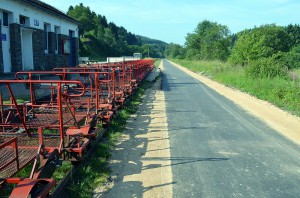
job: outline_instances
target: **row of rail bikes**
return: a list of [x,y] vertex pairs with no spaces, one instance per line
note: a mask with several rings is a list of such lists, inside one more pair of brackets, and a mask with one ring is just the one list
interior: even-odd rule
[[[56,181],[51,178],[56,168],[63,160],[67,160],[78,163],[82,160],[90,145],[99,135],[102,127],[107,127],[118,110],[123,106],[126,99],[130,97],[139,84],[154,67],[154,61],[150,59],[112,63],[96,63],[74,67],[56,68],[52,71],[39,71],[17,72],[14,80],[0,80],[2,91],[0,97],[0,168],[0,191],[10,184],[15,184],[10,197],[46,197],[56,185]],[[12,88],[16,84],[23,84],[28,92],[28,101],[18,103],[17,91]],[[24,167],[31,167],[31,174],[26,178],[20,178],[16,176]],[[1,96],[3,91],[9,92],[9,99],[5,99]],[[44,76],[41,81],[40,76]]]

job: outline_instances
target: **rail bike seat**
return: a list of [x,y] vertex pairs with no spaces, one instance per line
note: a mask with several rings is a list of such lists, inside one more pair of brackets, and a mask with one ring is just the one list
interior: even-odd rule
[[25,198],[30,197],[46,197],[54,186],[55,186],[56,183],[55,180],[51,179],[30,179],[26,178],[19,181],[16,186],[13,190],[10,196],[11,197]]
[[85,126],[81,126],[80,128],[72,126],[67,129],[66,131],[66,135],[73,136],[79,135],[82,136],[91,136],[93,135],[92,131],[93,132],[95,128],[90,126],[91,125],[83,125]]

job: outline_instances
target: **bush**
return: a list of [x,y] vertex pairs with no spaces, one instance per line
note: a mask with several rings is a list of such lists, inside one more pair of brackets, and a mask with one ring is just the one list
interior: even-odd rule
[[300,46],[296,46],[298,47],[294,47],[291,51],[284,53],[282,53],[282,57],[281,55],[280,60],[281,64],[287,66],[289,70],[290,69],[300,68]]
[[284,29],[284,28],[279,26],[273,25],[264,25],[250,30],[246,30],[238,34],[238,38],[232,50],[232,52],[228,60],[235,65],[240,65],[245,66],[249,64],[253,61],[255,61],[261,58],[266,58],[270,57],[279,52],[288,52],[290,49],[290,40],[291,38]]
[[268,58],[261,58],[257,60],[252,61],[246,68],[246,75],[253,78],[261,78],[268,77],[266,78],[282,77],[286,78],[287,76],[287,68],[286,66],[282,64],[282,62],[278,60],[276,55]]

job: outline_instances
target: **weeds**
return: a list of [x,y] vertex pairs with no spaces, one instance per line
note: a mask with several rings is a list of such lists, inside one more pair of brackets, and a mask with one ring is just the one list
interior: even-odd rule
[[300,83],[298,79],[295,77],[299,71],[294,71],[290,76],[290,78],[277,77],[273,78],[255,78],[247,76],[244,67],[234,67],[227,63],[223,63],[218,61],[199,61],[177,60],[171,60],[195,72],[204,74],[210,78],[228,86],[233,87],[242,91],[250,94],[260,99],[268,101],[273,104],[300,117],[300,91],[299,87]]
[[103,186],[109,177],[110,171],[108,165],[108,160],[111,155],[110,152],[114,147],[123,130],[125,129],[127,119],[133,114],[137,111],[138,107],[141,102],[141,98],[144,93],[145,89],[151,85],[147,82],[143,82],[139,87],[137,91],[132,97],[131,101],[121,110],[119,112],[117,117],[112,121],[110,126],[108,130],[104,135],[105,140],[96,146],[97,148],[90,161],[84,164],[83,164],[78,173],[73,176],[72,180],[67,187],[67,191],[70,196],[68,197],[91,197],[92,192],[96,187]]

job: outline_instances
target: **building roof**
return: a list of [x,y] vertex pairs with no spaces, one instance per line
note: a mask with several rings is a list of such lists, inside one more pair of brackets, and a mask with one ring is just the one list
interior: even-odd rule
[[73,18],[69,16],[63,12],[52,6],[43,2],[44,1],[36,0],[21,0],[19,1],[24,2],[28,4],[38,8],[46,11],[51,13],[62,17],[68,20],[78,24],[80,22],[78,21]]

